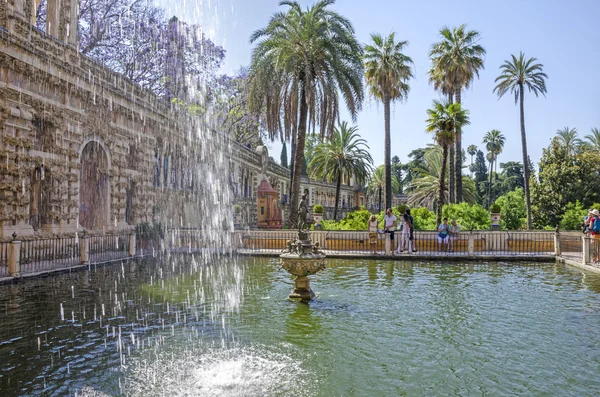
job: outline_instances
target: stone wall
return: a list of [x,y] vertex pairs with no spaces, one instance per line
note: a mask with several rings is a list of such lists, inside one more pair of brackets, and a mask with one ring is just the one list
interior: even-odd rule
[[[39,31],[30,25],[32,0],[0,1],[0,238],[6,238],[14,232],[24,236],[35,232],[69,233],[79,230],[109,230],[129,228],[138,223],[158,219],[175,227],[199,227],[204,212],[210,211],[201,200],[212,187],[205,176],[215,172],[229,173],[231,196],[222,192],[221,204],[231,205],[235,202],[242,204],[243,225],[256,226],[257,212],[256,191],[262,179],[267,178],[283,199],[289,188],[289,171],[271,162],[265,162],[261,155],[212,132],[198,121],[124,78],[78,53],[73,41],[72,0],[62,0],[57,38]],[[345,185],[343,193],[349,197],[353,189]],[[312,191],[310,181],[302,185]],[[318,188],[331,190],[331,186],[322,185]],[[215,152],[221,161],[215,163]]]

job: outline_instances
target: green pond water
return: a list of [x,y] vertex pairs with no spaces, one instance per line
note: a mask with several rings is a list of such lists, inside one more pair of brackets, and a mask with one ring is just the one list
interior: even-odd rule
[[275,259],[243,258],[214,260],[207,264],[191,255],[141,260],[0,286],[0,397],[13,396],[275,396],[595,396],[600,395],[600,276],[554,264],[419,263],[365,260],[328,260],[328,269],[310,278],[318,299],[307,305],[286,300],[294,282]]

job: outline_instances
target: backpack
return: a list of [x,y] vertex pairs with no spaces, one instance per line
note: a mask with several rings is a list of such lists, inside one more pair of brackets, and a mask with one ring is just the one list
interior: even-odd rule
[[594,218],[593,221],[592,231],[596,234],[596,233],[600,234],[600,218]]

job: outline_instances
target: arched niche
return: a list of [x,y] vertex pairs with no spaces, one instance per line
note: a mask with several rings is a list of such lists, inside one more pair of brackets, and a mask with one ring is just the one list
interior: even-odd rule
[[79,222],[82,227],[90,230],[101,229],[108,226],[110,217],[110,182],[108,174],[110,166],[108,153],[102,145],[96,141],[90,141],[84,145],[80,157],[81,164],[79,194],[80,197]]

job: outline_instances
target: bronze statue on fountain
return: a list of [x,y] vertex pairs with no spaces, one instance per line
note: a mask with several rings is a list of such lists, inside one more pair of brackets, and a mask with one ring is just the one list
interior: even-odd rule
[[295,282],[295,288],[289,296],[292,299],[299,299],[303,301],[307,301],[311,300],[316,296],[310,287],[310,282],[307,276],[310,274],[314,274],[321,270],[325,269],[325,254],[320,249],[319,242],[313,244],[310,238],[309,226],[313,223],[307,219],[308,212],[307,205],[307,194],[303,193],[298,210],[298,237],[295,241],[289,240],[286,247],[280,256],[281,260],[281,266],[287,271],[293,275],[297,276]]

